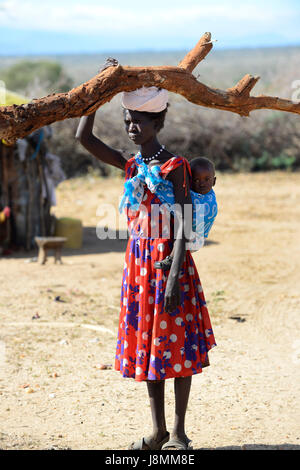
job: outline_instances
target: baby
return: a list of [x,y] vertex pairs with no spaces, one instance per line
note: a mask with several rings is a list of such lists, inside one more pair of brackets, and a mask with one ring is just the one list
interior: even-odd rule
[[[204,157],[198,157],[191,160],[190,164],[192,176],[191,181],[191,195],[193,206],[193,211],[194,213],[195,204],[204,204],[204,236],[206,239],[212,226],[217,213],[217,205],[214,191],[212,189],[216,182],[215,169],[213,162]],[[170,270],[172,264],[174,247],[172,251],[164,260],[154,262],[154,269]]]

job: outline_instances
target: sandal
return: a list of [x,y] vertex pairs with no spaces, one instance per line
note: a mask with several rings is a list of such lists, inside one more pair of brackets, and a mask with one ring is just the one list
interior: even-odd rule
[[171,256],[167,256],[166,258],[161,261],[158,261],[154,262],[154,268],[156,269],[169,270],[171,267],[173,259]]
[[161,447],[161,450],[190,450],[194,448],[189,444],[193,441],[189,440],[187,444],[185,441],[177,439],[172,439],[167,442]]
[[142,438],[138,441],[137,442],[133,442],[128,448],[128,450],[160,450],[164,444],[166,444],[170,436],[168,431],[166,435],[161,441],[158,442],[153,439],[149,440],[146,439],[148,438]]

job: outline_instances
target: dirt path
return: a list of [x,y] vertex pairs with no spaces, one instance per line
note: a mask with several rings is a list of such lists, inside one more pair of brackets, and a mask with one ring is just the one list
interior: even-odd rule
[[[65,252],[62,265],[54,265],[51,257],[45,267],[30,261],[36,251],[0,259],[1,292],[0,307],[0,449],[125,449],[130,442],[151,431],[151,420],[145,384],[123,379],[114,369],[100,370],[99,363],[113,364],[116,337],[121,278],[126,241],[99,241],[95,236],[95,227],[99,220],[96,210],[100,202],[117,202],[123,186],[121,180],[105,180],[90,177],[65,182],[59,189],[56,216],[81,217],[85,227],[85,244],[80,252]],[[300,174],[269,173],[253,175],[219,175],[216,188],[220,211],[210,237],[210,244],[194,255],[205,293],[218,346],[210,354],[211,367],[194,377],[187,417],[187,431],[195,448],[243,448],[300,449],[299,373],[300,357],[299,309],[300,301],[299,279],[300,263]],[[166,382],[167,423],[171,429],[173,419],[173,380]],[[123,221],[120,229],[126,229]],[[113,219],[107,225],[113,226]]]

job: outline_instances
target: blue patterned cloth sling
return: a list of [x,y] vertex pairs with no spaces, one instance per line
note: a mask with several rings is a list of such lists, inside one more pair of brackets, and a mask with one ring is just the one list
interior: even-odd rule
[[[162,203],[170,213],[174,213],[175,197],[172,182],[163,178],[161,175],[160,165],[156,165],[149,167],[142,159],[139,152],[135,157],[135,161],[137,165],[137,174],[124,182],[124,192],[119,206],[119,210],[121,214],[125,207],[133,212],[138,211],[144,196],[145,186],[160,199]],[[203,195],[190,190],[192,202],[192,222],[193,234],[186,248],[196,252],[204,243],[204,239],[208,237],[209,232],[214,222],[218,209],[215,193],[212,188],[208,193]]]

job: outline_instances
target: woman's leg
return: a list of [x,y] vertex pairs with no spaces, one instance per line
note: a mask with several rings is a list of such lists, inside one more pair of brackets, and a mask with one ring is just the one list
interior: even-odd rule
[[167,432],[165,417],[165,381],[164,380],[160,381],[147,381],[147,386],[152,416],[153,426],[153,432],[151,438],[159,442],[166,436]]
[[185,418],[188,402],[191,385],[192,377],[190,376],[188,377],[180,377],[174,379],[175,405],[175,418],[174,427],[172,433],[171,438],[182,440],[188,444],[189,440],[185,433]]
[[169,433],[167,432],[165,418],[164,395],[164,381],[147,381],[147,386],[151,409],[153,425],[153,431],[151,435],[144,437],[140,440],[131,444],[129,449],[148,450],[159,450],[164,443],[166,443],[169,438]]

